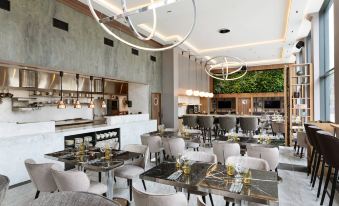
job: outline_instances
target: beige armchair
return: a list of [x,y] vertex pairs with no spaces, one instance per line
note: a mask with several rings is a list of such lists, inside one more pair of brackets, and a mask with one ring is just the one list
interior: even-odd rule
[[171,158],[173,159],[179,155],[177,154],[183,154],[183,153],[185,150],[185,141],[181,138],[162,138],[163,145],[165,152],[166,158]]
[[162,151],[163,153],[164,149],[162,145],[162,140],[160,136],[159,136],[141,135],[141,139],[142,145],[148,146],[149,147],[150,157],[151,160],[153,152],[155,154],[156,164],[157,164],[159,159]]
[[91,181],[85,173],[81,171],[72,171],[74,170],[65,171],[61,170],[61,168],[56,165],[54,165],[51,169],[55,182],[59,191],[68,191],[83,192],[87,192],[101,195],[105,195],[107,191],[107,186],[101,183]]
[[34,186],[37,190],[35,197],[35,199],[39,197],[40,192],[53,192],[57,190],[57,186],[55,182],[51,172],[51,167],[55,164],[51,163],[45,163],[39,164],[35,162],[35,161],[31,159],[27,159],[24,163],[27,171]]
[[232,157],[228,157],[226,161],[226,164],[231,164],[235,165],[236,164],[240,164],[241,167],[246,168],[260,170],[269,171],[270,169],[269,165],[266,160],[261,159],[257,158],[242,156],[230,156]]
[[216,141],[214,142],[213,143],[213,152],[217,157],[217,161],[222,164],[226,164],[225,163],[228,157],[233,156],[240,156],[240,145],[237,143],[231,143],[224,141]]
[[[149,150],[148,146],[142,145],[130,144],[132,145],[126,145],[122,150],[137,153],[139,153],[143,156],[139,158],[130,163],[124,165],[114,170],[114,176],[127,179],[128,184],[130,189],[130,201],[132,201],[132,190],[133,184],[132,186],[132,181],[134,178],[138,178],[140,174],[141,174],[145,171],[147,164]],[[146,186],[144,180],[142,180],[143,185],[145,190],[146,190]]]
[[247,150],[247,155],[250,157],[258,158],[261,159],[266,160],[269,166],[271,171],[277,171],[277,168],[279,164],[279,152],[278,148],[274,147],[275,148],[271,148],[256,146],[252,146],[254,147],[248,147]]
[[146,193],[139,190],[134,187],[133,188],[133,193],[135,201],[135,206],[188,206],[186,198],[184,194],[179,192],[178,193],[170,194],[162,194],[164,195],[156,194]]

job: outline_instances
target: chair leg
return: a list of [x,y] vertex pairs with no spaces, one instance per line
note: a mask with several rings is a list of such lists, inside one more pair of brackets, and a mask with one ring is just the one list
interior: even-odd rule
[[202,196],[202,199],[205,204],[206,204],[206,197],[204,196]]
[[40,191],[38,189],[35,196],[35,200],[36,199],[39,197]]
[[322,182],[324,174],[325,161],[323,159],[322,163],[321,172],[319,182],[317,194],[317,198],[319,198],[321,190]]
[[98,172],[98,178],[99,182],[101,182],[102,176],[101,172]]
[[158,164],[158,155],[159,154],[155,153],[155,161],[156,167]]
[[317,175],[319,168],[321,159],[321,155],[319,153],[317,162],[316,166],[315,173],[313,177],[312,186],[312,188],[314,188],[317,177]]
[[304,148],[302,146],[300,154],[300,158],[302,158],[303,154],[303,152]]
[[298,146],[297,150],[297,154],[296,152],[297,156],[299,154],[300,146]]
[[332,166],[329,166],[327,173],[327,174],[323,190],[323,195],[322,193],[321,201],[320,205],[323,205],[325,197],[327,190],[328,185],[330,178],[332,170]]
[[335,169],[334,178],[333,176],[332,184],[332,188],[330,198],[329,206],[332,206],[333,204],[333,200],[334,198],[336,185],[337,181],[338,173],[338,169]]
[[190,198],[190,193],[188,191],[187,195],[187,199],[189,202]]
[[229,206],[229,202],[227,200],[226,202],[226,206]]
[[315,151],[313,148],[310,161],[310,164],[307,169],[308,169],[307,172],[307,176],[309,176],[311,172],[311,169],[313,161],[315,155]]
[[313,160],[312,167],[312,172],[311,177],[310,184],[312,184],[313,178],[315,174],[315,170],[317,162],[318,156],[317,152],[316,154],[315,152],[314,162]]
[[105,193],[102,194],[104,195],[102,196],[107,197],[107,194]]
[[145,181],[143,179],[142,181],[145,192],[147,189],[146,188]]
[[114,175],[114,181],[116,184],[116,177]]
[[213,198],[212,197],[211,193],[209,193],[209,198],[212,206],[214,206]]
[[132,179],[128,180],[129,182],[129,187],[130,197],[130,201],[132,201]]

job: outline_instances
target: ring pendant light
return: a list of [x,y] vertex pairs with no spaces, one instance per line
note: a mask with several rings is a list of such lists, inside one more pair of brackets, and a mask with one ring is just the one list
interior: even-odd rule
[[[218,56],[210,59],[206,62],[205,67],[205,72],[211,77],[215,79],[226,81],[231,81],[239,79],[243,77],[247,74],[247,63],[239,58],[238,57],[224,56]],[[232,77],[229,76],[240,72],[243,71],[243,74],[240,74],[240,76]],[[228,60],[233,60],[233,63],[229,63],[231,62]],[[234,69],[233,71],[229,71],[233,68]],[[238,68],[234,68],[232,67],[237,67],[238,65]],[[219,70],[221,70],[221,73],[219,73]]]
[[[93,4],[93,0],[88,0],[89,9],[92,14],[94,18],[99,24],[105,32],[127,45],[128,45],[137,49],[148,51],[162,51],[166,50],[171,49],[178,46],[184,42],[191,34],[196,24],[196,5],[195,0],[191,0],[193,8],[193,16],[194,20],[187,34],[183,37],[181,41],[179,41],[172,45],[165,47],[159,48],[155,48],[139,46],[135,44],[131,43],[124,39],[120,37],[109,29],[104,23],[106,23],[121,18],[125,18],[130,27],[139,39],[144,40],[150,40],[154,36],[157,23],[156,16],[156,9],[179,1],[180,0],[161,0],[155,3],[154,4],[154,0],[151,0],[151,4],[131,11],[127,11],[126,0],[121,0],[123,9],[123,13],[115,16],[110,17],[106,17],[102,19],[99,18],[94,9]],[[129,16],[148,11],[153,10],[153,27],[151,32],[149,36],[145,37],[139,33],[136,29]]]

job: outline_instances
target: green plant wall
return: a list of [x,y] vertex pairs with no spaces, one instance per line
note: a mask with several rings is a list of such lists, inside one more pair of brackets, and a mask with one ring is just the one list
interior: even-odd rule
[[254,93],[277,92],[284,92],[284,74],[283,69],[273,69],[275,70],[254,71],[248,72],[244,77],[237,80],[231,81],[225,81],[214,79],[214,94],[233,93]]

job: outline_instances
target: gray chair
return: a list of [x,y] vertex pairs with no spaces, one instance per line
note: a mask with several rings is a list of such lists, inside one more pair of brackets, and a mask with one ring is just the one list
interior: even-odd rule
[[257,132],[258,126],[259,125],[258,118],[256,117],[240,117],[240,127],[244,134],[245,133],[249,133],[251,134],[255,133],[256,130]]
[[58,189],[56,184],[52,175],[52,171],[51,169],[54,164],[52,163],[47,163],[39,164],[35,162],[35,161],[31,159],[27,159],[24,163],[27,171],[33,184],[37,190],[35,197],[35,199],[39,197],[40,192],[53,192],[57,190]]
[[156,164],[156,166],[161,159],[160,156],[164,149],[162,145],[162,141],[160,136],[152,136],[148,134],[143,134],[145,135],[141,135],[141,141],[142,145],[144,145],[149,147],[150,157],[150,161],[152,158],[152,154],[154,153]]
[[233,156],[240,156],[241,154],[240,145],[237,143],[231,143],[224,141],[217,141],[213,142],[213,153],[217,156],[217,160],[219,164],[220,163],[224,165],[228,157]]
[[184,116],[183,117],[183,125],[189,128],[194,129],[192,128],[197,128],[198,125],[197,120],[197,116],[193,115],[186,115]]
[[219,117],[219,130],[222,135],[225,135],[226,132],[229,132],[236,128],[236,117],[230,116],[226,116],[222,117]]
[[57,206],[85,206],[83,205],[90,206],[121,206],[118,202],[112,201],[102,196],[90,193],[82,192],[60,192],[56,193],[45,195],[33,201],[28,205],[33,206],[52,206],[50,205]]
[[[114,175],[117,177],[123,178],[127,179],[130,191],[130,201],[132,201],[132,189],[133,185],[132,184],[132,179],[140,177],[138,176],[144,172],[145,172],[147,165],[149,151],[149,147],[144,145],[130,144],[131,145],[127,145],[122,149],[125,151],[133,152],[135,153],[139,153],[142,157],[139,158],[134,160],[133,162],[125,164],[122,166],[114,170]],[[146,186],[144,180],[142,180],[143,185],[145,190],[146,190]]]
[[6,193],[8,189],[9,184],[9,180],[7,176],[0,175],[0,205],[1,205],[5,197]]
[[206,141],[206,140],[210,142],[211,144],[212,140],[212,132],[214,128],[214,120],[213,116],[198,116],[197,122],[198,122],[199,127],[202,132],[203,140],[204,144]]
[[185,145],[186,147],[185,141],[181,138],[162,138],[163,146],[165,151],[165,155],[166,159],[170,159],[169,158],[173,160],[174,159],[180,154],[184,154],[183,153],[185,150]]

